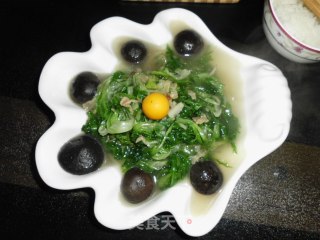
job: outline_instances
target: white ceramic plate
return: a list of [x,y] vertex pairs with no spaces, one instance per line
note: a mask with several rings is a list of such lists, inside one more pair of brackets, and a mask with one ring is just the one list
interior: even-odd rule
[[[226,207],[233,189],[239,179],[248,168],[281,145],[288,135],[291,117],[291,101],[286,79],[278,68],[268,62],[235,52],[224,45],[214,36],[198,16],[189,11],[175,8],[163,11],[156,15],[153,22],[148,25],[142,25],[120,17],[114,17],[101,21],[92,28],[90,35],[93,47],[85,53],[65,52],[56,54],[47,62],[41,74],[39,85],[39,92],[42,99],[54,112],[56,119],[54,123],[39,140],[36,149],[36,164],[41,177],[49,186],[59,189],[74,189],[88,187],[94,189],[96,196],[94,206],[95,216],[100,223],[112,229],[127,229],[132,228],[161,212],[167,211],[173,214],[177,223],[186,234],[193,236],[199,236],[208,233],[219,221]],[[169,189],[138,205],[130,205],[121,199],[120,188],[121,174],[119,166],[108,163],[99,170],[90,174],[78,176],[67,173],[60,166],[57,159],[57,154],[61,146],[71,138],[79,134],[82,126],[86,121],[86,112],[72,101],[69,95],[69,83],[79,72],[90,71],[99,74],[110,74],[119,62],[114,45],[115,40],[122,37],[138,39],[162,47],[171,42],[179,26],[186,26],[197,31],[213,49],[215,62],[218,76],[225,82],[227,94],[241,123],[241,133],[238,140],[238,154],[229,153],[227,159],[233,168],[222,168],[224,175],[224,183],[220,192],[210,196],[199,196],[186,180]],[[230,151],[227,149],[220,152]]]

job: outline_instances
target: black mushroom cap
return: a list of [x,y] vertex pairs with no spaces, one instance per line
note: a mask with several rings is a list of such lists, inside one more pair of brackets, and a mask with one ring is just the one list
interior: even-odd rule
[[177,53],[186,57],[191,56],[198,53],[203,49],[204,43],[201,36],[196,32],[192,30],[183,30],[176,35],[174,39],[174,46]]
[[215,193],[221,186],[223,182],[223,176],[221,171],[213,161],[200,161],[192,165],[190,172],[190,177],[191,183],[195,190],[200,193],[203,194],[207,195]]
[[137,64],[141,63],[145,58],[147,54],[147,50],[144,44],[141,42],[137,40],[133,40],[126,42],[121,48],[121,54],[124,59],[128,62],[130,63]]
[[58,160],[61,167],[66,171],[73,174],[80,175],[86,174],[94,171],[98,169],[102,164],[104,160],[104,152],[102,147],[99,142],[95,139],[88,135],[81,135],[71,139],[62,146],[58,154]]
[[100,83],[99,79],[94,73],[90,72],[83,72],[79,74],[78,74],[73,81],[71,87],[71,96],[76,103],[81,104],[82,104],[92,99],[95,95],[97,91],[97,88]]
[[131,203],[139,203],[145,200],[152,194],[154,187],[154,181],[151,175],[136,167],[134,167],[127,171],[124,175],[121,184],[121,191],[126,200],[130,202]]

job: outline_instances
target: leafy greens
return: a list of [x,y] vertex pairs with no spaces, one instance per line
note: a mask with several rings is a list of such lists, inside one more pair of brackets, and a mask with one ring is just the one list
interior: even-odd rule
[[[98,138],[104,146],[106,150],[122,163],[122,170],[126,171],[135,166],[153,175],[157,180],[157,184],[160,189],[165,189],[172,186],[187,175],[193,162],[204,156],[208,157],[213,148],[223,143],[230,143],[236,152],[235,140],[239,131],[239,121],[233,114],[231,108],[224,95],[224,86],[214,74],[214,69],[211,63],[211,52],[205,49],[200,56],[189,58],[184,58],[177,55],[171,48],[167,47],[158,68],[151,71],[116,71],[99,85],[98,92],[88,113],[88,120],[81,130]],[[143,113],[141,108],[142,100],[151,92],[159,92],[164,94],[170,99],[171,109],[168,116],[161,120],[150,120]]]

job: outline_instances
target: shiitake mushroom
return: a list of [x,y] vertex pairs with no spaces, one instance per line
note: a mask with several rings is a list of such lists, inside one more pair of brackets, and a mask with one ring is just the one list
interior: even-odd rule
[[76,76],[71,85],[71,90],[70,88],[71,95],[74,101],[79,104],[82,104],[92,99],[95,95],[97,91],[97,88],[100,82],[99,78],[93,73],[91,72],[82,72]]
[[147,54],[147,50],[144,44],[141,42],[137,40],[133,40],[126,42],[121,48],[121,54],[122,56],[128,63],[137,64],[141,63],[145,58]]
[[183,56],[188,57],[194,55],[198,53],[203,49],[204,43],[201,36],[196,32],[192,30],[183,30],[176,35],[174,39],[174,46],[177,53]]
[[209,195],[215,193],[221,186],[223,182],[223,176],[221,171],[218,167],[213,161],[207,160],[201,160],[203,161],[199,161],[192,165],[190,172],[190,177],[191,183],[195,190],[200,193],[202,194]]
[[71,139],[62,146],[58,154],[58,160],[61,167],[66,171],[73,174],[77,175],[81,175],[89,173],[94,171],[98,169],[102,164],[104,160],[104,152],[102,147],[98,141],[92,137],[88,135],[81,135]]
[[121,182],[121,191],[123,195],[128,202],[136,204],[141,202],[145,200],[152,194],[154,187],[154,181],[151,175],[140,169],[136,167],[132,167],[134,168],[129,169],[124,175]]

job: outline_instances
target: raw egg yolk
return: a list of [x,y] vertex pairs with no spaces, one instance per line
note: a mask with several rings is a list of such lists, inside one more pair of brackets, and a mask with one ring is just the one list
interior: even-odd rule
[[142,103],[142,110],[145,115],[150,119],[155,120],[160,120],[166,116],[168,116],[167,115],[169,111],[169,102],[168,98],[164,95],[160,93],[152,93],[145,97]]

